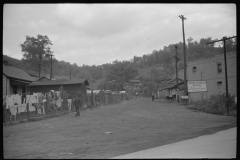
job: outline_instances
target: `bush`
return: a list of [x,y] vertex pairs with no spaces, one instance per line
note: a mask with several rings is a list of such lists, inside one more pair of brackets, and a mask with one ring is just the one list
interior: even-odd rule
[[[215,112],[219,114],[223,114],[227,113],[226,98],[226,94],[224,93],[218,93],[220,94],[211,95],[208,100],[208,102],[207,109],[212,112]],[[234,95],[230,95],[229,93],[228,98],[229,99],[228,102],[229,112],[235,110],[236,110],[235,100],[234,102],[235,97]]]
[[[192,105],[188,107],[191,109],[193,109],[203,111],[208,113],[224,115],[227,114],[226,98],[226,94],[224,93],[218,93],[220,94],[215,94],[210,96],[209,99],[195,102],[192,102]],[[236,96],[228,94],[229,102],[228,100],[229,113],[235,115],[236,115],[236,107],[234,99],[236,98],[234,97]]]

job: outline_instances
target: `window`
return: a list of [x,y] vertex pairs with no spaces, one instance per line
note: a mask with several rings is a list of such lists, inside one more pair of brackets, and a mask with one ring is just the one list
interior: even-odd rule
[[196,66],[193,67],[193,72],[197,71],[196,70]]
[[218,73],[221,73],[222,71],[222,66],[221,62],[218,62],[217,65],[217,69]]
[[222,81],[218,81],[217,84],[217,86],[222,86]]

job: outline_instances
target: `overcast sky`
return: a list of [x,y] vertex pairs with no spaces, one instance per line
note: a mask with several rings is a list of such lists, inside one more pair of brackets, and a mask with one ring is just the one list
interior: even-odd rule
[[183,41],[182,28],[182,22],[178,15],[183,15],[188,19],[184,21],[185,31],[185,40],[192,36],[193,40],[199,41],[202,38],[210,37],[219,39],[225,36],[236,36],[236,5],[224,3],[204,4],[167,4],[155,3],[149,4],[145,3],[127,4],[115,3],[111,4],[95,4],[74,3],[70,4],[5,4],[3,12],[3,54],[14,58],[21,59],[22,55],[20,44],[26,40],[26,36],[36,37],[38,34],[43,35],[47,35],[53,44],[51,48],[56,59],[60,61],[63,60],[72,64],[75,63],[80,66],[84,65],[100,65],[106,63],[110,63],[115,60],[129,60],[135,56],[141,56],[163,48],[165,46]]

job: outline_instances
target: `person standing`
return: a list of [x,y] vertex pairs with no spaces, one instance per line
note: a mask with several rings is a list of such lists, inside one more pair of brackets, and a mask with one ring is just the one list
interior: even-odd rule
[[152,101],[154,101],[154,93],[152,93]]
[[79,93],[74,100],[73,103],[74,107],[75,105],[76,111],[76,112],[75,116],[78,117],[76,116],[80,116],[80,109],[79,111],[80,107],[81,105],[82,107],[82,102],[81,101]]

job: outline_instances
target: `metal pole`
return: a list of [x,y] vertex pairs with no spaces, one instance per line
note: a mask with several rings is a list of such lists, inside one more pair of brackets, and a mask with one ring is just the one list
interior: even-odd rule
[[226,37],[223,37],[224,50],[224,54],[225,68],[225,75],[226,89],[226,99],[227,113],[229,114],[228,97],[228,82],[227,69],[227,65],[226,50],[226,46],[225,41],[226,43]]

